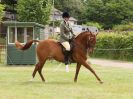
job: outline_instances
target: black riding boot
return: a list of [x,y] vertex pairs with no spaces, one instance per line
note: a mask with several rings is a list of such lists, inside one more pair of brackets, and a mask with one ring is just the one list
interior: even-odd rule
[[70,51],[66,51],[64,53],[65,57],[64,61],[66,66],[67,65],[69,64],[69,57]]

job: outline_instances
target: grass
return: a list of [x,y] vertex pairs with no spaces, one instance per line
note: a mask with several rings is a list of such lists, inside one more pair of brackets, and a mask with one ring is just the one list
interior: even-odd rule
[[43,75],[45,75],[46,83],[43,83],[40,78],[38,74],[38,72],[33,82],[29,81],[31,79],[31,75],[34,68],[34,66],[5,66],[1,65],[0,68],[0,99],[133,99],[133,70],[131,69],[116,68],[110,67],[93,66],[94,69],[104,82],[104,84],[99,84],[95,78],[88,70],[83,67],[81,69],[77,83],[74,83],[73,80],[75,72],[75,66],[73,65],[70,66],[70,72],[68,73],[65,72],[65,67],[62,63],[62,66],[58,67],[59,65],[60,64],[55,62],[51,63],[49,61],[43,69]]

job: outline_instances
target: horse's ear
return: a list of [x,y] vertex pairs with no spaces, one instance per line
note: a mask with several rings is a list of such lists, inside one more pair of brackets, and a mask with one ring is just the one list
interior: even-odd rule
[[90,32],[89,28],[87,28],[87,31]]
[[98,33],[98,32],[96,32],[95,34],[97,37]]
[[97,29],[95,35],[97,36],[98,35],[98,31]]

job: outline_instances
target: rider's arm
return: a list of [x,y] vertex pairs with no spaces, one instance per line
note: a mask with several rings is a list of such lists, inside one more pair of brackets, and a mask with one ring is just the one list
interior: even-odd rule
[[61,37],[66,40],[69,40],[69,35],[67,35],[67,33],[65,32],[67,32],[65,27],[63,23],[62,25],[61,23],[60,28]]

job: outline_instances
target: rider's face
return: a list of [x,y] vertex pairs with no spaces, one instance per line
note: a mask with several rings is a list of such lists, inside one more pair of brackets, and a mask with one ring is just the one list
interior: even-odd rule
[[70,19],[68,17],[64,17],[64,20],[67,21]]

